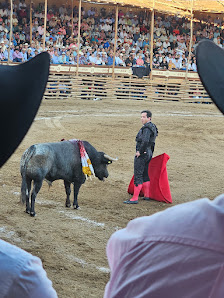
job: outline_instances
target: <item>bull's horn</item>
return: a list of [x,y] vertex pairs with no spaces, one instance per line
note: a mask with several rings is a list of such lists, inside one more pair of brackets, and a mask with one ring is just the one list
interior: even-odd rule
[[119,159],[117,158],[113,158],[106,154],[104,154],[104,157],[109,160],[112,161],[117,161]]

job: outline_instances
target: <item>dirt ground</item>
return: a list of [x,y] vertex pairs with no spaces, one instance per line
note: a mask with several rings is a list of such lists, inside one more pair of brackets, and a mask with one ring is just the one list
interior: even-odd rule
[[[104,288],[109,278],[109,269],[106,256],[106,244],[111,234],[118,229],[125,227],[129,220],[141,216],[149,215],[181,203],[204,197],[212,199],[223,192],[223,181],[224,173],[223,162],[224,140],[224,118],[213,104],[199,104],[175,102],[123,101],[111,101],[107,99],[100,101],[94,101],[69,99],[59,101],[45,100],[42,104],[34,123],[23,141],[17,150],[0,172],[0,184],[1,188],[0,205],[0,237],[5,240],[20,247],[41,258],[49,278],[51,279],[59,297],[103,297]],[[120,159],[109,166],[109,176],[105,182],[101,182],[96,178],[91,181],[87,181],[81,188],[79,196],[79,210],[65,208],[65,194],[63,181],[56,181],[50,189],[45,182],[37,197],[36,204],[36,215],[35,219],[25,213],[25,206],[20,204],[20,189],[21,179],[19,169],[21,154],[32,144],[44,142],[56,142],[63,138],[68,139],[75,138],[89,141],[97,149]],[[144,109],[150,109],[153,114],[153,121],[157,126],[159,131],[154,156],[161,154],[165,152],[170,156],[167,166],[169,180],[173,201],[172,205],[154,201],[150,202],[140,201],[138,205],[126,205],[122,202],[131,196],[127,194],[127,188],[133,173],[133,159],[135,151],[135,137],[141,125],[139,112]]]

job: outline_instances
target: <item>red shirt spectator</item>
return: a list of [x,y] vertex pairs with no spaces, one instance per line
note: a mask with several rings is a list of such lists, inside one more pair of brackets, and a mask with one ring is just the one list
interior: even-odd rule
[[143,33],[143,31],[146,35],[147,31],[147,27],[146,29],[145,24],[143,24],[140,29],[140,33]]
[[181,34],[180,33],[180,31],[177,25],[176,27],[173,31],[173,33],[175,33],[177,35]]

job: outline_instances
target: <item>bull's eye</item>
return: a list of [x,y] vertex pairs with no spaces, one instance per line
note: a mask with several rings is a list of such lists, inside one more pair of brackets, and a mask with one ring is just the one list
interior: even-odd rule
[[108,160],[108,164],[111,164],[113,162],[109,161]]

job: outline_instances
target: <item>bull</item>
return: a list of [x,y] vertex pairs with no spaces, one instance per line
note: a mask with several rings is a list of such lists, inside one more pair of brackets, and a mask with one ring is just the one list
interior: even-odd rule
[[[66,201],[65,206],[70,207],[71,184],[74,184],[74,198],[73,205],[74,209],[78,209],[78,195],[81,185],[85,183],[86,177],[83,173],[79,148],[77,142],[73,143],[69,141],[64,141],[62,142],[37,144],[30,147],[24,152],[21,158],[20,171],[22,177],[21,190],[21,201],[26,204],[26,212],[35,217],[35,199],[42,186],[43,180],[46,180],[50,186],[53,181],[61,179],[64,180],[64,183],[66,195]],[[86,141],[82,142],[94,168],[95,176],[102,181],[109,176],[107,168],[108,164],[112,163],[112,161],[117,160],[107,155],[103,152],[97,151],[91,144]],[[33,182],[33,189],[30,197],[32,180]]]

